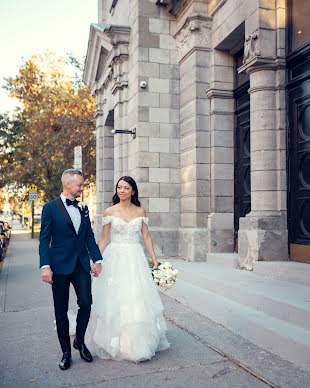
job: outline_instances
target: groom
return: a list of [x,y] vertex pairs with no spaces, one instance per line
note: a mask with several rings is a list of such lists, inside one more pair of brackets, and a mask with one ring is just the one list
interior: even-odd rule
[[[65,370],[71,366],[71,348],[69,332],[69,323],[67,315],[69,299],[69,292],[70,282],[74,286],[77,297],[77,302],[79,307],[76,324],[76,337],[73,343],[73,347],[79,350],[81,358],[89,362],[93,361],[92,356],[84,342],[84,337],[90,316],[92,299],[91,292],[91,282],[90,269],[97,277],[101,271],[101,254],[95,241],[90,222],[88,208],[84,203],[76,200],[83,192],[84,178],[79,170],[70,169],[63,172],[62,179],[63,191],[58,198],[47,203],[43,206],[39,249],[42,280],[52,285],[54,305],[58,338],[63,352],[63,357],[59,364],[60,369]],[[90,267],[90,256],[94,264]]]

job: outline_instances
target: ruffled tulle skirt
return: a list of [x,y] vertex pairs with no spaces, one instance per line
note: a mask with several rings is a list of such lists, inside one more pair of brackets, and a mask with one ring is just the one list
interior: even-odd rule
[[104,250],[102,271],[99,277],[93,279],[92,288],[93,303],[91,316],[85,339],[87,345],[93,354],[105,359],[110,358],[118,360],[127,360],[138,362],[149,359],[154,356],[156,351],[167,349],[170,345],[166,337],[167,326],[163,316],[163,307],[156,286],[154,282],[141,244],[112,243]]

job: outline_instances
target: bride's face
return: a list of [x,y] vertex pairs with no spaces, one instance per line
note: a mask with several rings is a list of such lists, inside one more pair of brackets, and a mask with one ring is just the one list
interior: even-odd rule
[[121,201],[131,200],[131,197],[134,193],[132,186],[128,183],[122,180],[120,181],[119,182],[117,188],[117,194]]

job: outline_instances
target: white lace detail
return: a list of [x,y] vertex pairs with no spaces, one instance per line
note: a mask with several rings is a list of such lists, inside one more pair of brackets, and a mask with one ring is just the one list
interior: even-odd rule
[[111,223],[111,227],[110,231],[111,237],[111,243],[134,244],[139,243],[141,238],[142,220],[148,226],[148,218],[144,217],[137,217],[133,219],[129,222],[127,222],[120,218],[115,216],[107,216],[103,218],[103,225]]

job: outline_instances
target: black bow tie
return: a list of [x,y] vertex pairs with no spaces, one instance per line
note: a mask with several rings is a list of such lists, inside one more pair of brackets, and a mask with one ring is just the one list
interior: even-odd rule
[[78,206],[78,202],[75,198],[72,202],[70,199],[66,198],[66,202],[67,206],[69,206],[74,205],[72,206],[76,207]]

